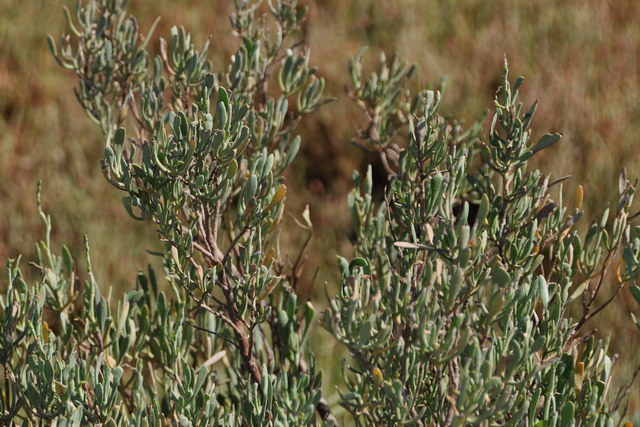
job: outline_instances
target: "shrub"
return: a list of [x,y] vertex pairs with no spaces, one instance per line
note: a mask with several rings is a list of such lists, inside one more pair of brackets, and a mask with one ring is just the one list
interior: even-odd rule
[[[593,331],[585,331],[585,322],[603,310],[628,282],[634,282],[638,274],[638,226],[632,230],[629,211],[637,183],[628,183],[625,170],[621,172],[616,207],[589,225],[584,235],[575,228],[582,215],[583,187],[577,187],[572,210],[563,204],[562,178],[554,180],[537,170],[527,171],[527,159],[560,140],[560,134],[547,134],[536,140],[529,129],[538,101],[527,110],[516,100],[523,78],[511,85],[505,60],[503,82],[495,97],[495,109],[486,138],[478,122],[466,130],[456,121],[438,114],[442,91],[426,91],[413,95],[404,87],[413,70],[396,59],[384,61],[380,72],[363,77],[359,56],[351,62],[353,95],[368,120],[368,128],[359,134],[362,143],[379,152],[390,179],[382,201],[374,202],[371,168],[364,177],[354,173],[355,188],[348,198],[356,233],[354,259],[339,258],[342,286],[323,317],[323,325],[348,348],[354,362],[343,370],[347,392],[342,395],[342,404],[359,423],[370,425],[428,422],[438,425],[609,425],[634,380],[611,401],[607,400],[613,360],[607,353],[607,342],[596,338]],[[615,271],[616,291],[603,302],[599,297],[611,265]],[[583,302],[577,322],[568,317],[568,308],[575,301]],[[408,133],[408,146],[403,149],[391,142],[400,131]],[[639,288],[634,285],[632,290],[637,297]]]
[[[300,119],[327,103],[323,80],[309,64],[309,50],[298,40],[305,9],[295,1],[272,0],[265,5],[238,0],[230,23],[241,41],[227,71],[214,73],[205,48],[196,50],[184,28],[173,27],[170,41],[161,40],[158,56],[148,53],[153,28],[143,37],[134,18],[125,12],[125,0],[90,0],[68,15],[70,34],[48,44],[59,64],[78,75],[77,99],[107,137],[102,169],[108,182],[125,193],[122,205],[133,219],[154,223],[163,249],[151,254],[163,258],[166,287],[152,269],[137,276],[136,286],[118,303],[102,295],[89,266],[82,279],[67,248],[55,255],[50,239],[51,219],[40,210],[47,229],[34,266],[42,280],[28,286],[16,259],[7,262],[8,288],[1,301],[0,363],[5,378],[0,406],[3,422],[131,425],[272,425],[337,424],[337,419],[321,393],[322,375],[307,342],[317,310],[296,295],[301,255],[288,263],[277,242],[287,190],[283,175],[297,154],[301,139],[294,132]],[[510,86],[506,67],[487,138],[479,122],[465,131],[460,123],[437,114],[442,92],[426,90],[412,95],[405,87],[415,70],[394,58],[365,79],[358,56],[351,63],[353,97],[367,118],[368,127],[358,134],[361,144],[378,152],[390,179],[375,201],[371,170],[363,177],[354,173],[355,188],[348,200],[356,234],[354,258],[340,258],[340,290],[323,315],[321,324],[350,351],[352,362],[345,362],[341,403],[356,424],[462,424],[608,425],[623,414],[625,389],[607,400],[613,359],[607,354],[607,344],[585,330],[585,322],[601,311],[638,273],[639,241],[629,213],[635,188],[621,173],[617,206],[581,234],[575,229],[581,214],[582,187],[578,187],[573,210],[562,205],[562,182],[526,168],[528,158],[559,140],[559,134],[545,135],[534,143],[529,128],[537,103],[525,113],[516,99],[522,78]],[[619,287],[604,303],[598,298],[612,264]],[[575,323],[566,312],[572,301],[582,301],[582,315]],[[302,234],[313,232],[307,210],[298,221]],[[402,134],[408,134],[407,145],[395,144]],[[630,287],[640,301],[640,288]]]

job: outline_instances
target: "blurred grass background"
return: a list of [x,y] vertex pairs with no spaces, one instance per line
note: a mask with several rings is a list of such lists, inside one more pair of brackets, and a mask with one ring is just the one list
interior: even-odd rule
[[[369,46],[369,60],[376,60],[379,51],[398,52],[404,59],[418,63],[422,83],[436,83],[443,77],[449,78],[443,111],[470,122],[492,105],[493,94],[498,85],[503,55],[507,54],[513,76],[527,76],[523,92],[526,103],[541,99],[534,130],[539,134],[554,130],[564,134],[564,141],[534,161],[536,166],[558,177],[570,174],[574,177],[565,187],[571,193],[578,183],[584,184],[587,221],[594,217],[613,201],[619,169],[626,166],[631,178],[640,177],[640,151],[636,149],[640,130],[640,3],[636,0],[439,0],[310,0],[306,33],[313,61],[327,81],[327,92],[338,100],[304,121],[300,130],[305,145],[289,179],[289,211],[298,216],[309,203],[316,232],[309,254],[308,277],[320,266],[318,280],[299,292],[311,296],[319,307],[325,306],[323,287],[326,281],[330,290],[336,287],[335,253],[350,254],[348,239],[349,225],[345,196],[351,185],[351,172],[372,160],[348,142],[361,118],[343,92],[348,80],[345,61],[363,45]],[[60,2],[39,0],[0,0],[0,259],[34,253],[34,242],[41,238],[43,227],[36,212],[34,192],[37,180],[44,180],[43,199],[45,208],[54,218],[54,241],[67,244],[77,256],[82,253],[82,237],[86,232],[90,238],[95,274],[103,287],[113,286],[117,294],[132,288],[136,272],[154,260],[143,251],[156,245],[153,226],[131,221],[120,205],[120,194],[104,181],[99,166],[104,141],[98,130],[83,114],[72,93],[75,78],[57,66],[46,48],[46,34],[57,36],[66,30]],[[213,63],[224,67],[238,43],[231,35],[227,18],[233,2],[226,0],[132,0],[129,8],[139,19],[144,34],[157,15],[163,18],[156,34],[166,37],[172,24],[182,24],[192,33],[199,46],[211,35]],[[629,320],[629,312],[636,308],[625,289],[616,303],[591,322],[590,327],[613,332],[612,350],[620,354],[618,377],[626,379],[638,360],[638,332]],[[318,332],[317,352],[321,365],[335,364],[340,350],[331,339]],[[288,235],[286,244],[292,248],[306,237]],[[633,408],[640,408],[640,389],[637,384],[633,393]]]

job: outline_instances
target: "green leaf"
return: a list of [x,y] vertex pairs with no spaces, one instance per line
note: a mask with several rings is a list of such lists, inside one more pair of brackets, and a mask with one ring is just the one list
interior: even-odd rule
[[52,36],[48,34],[47,39],[47,44],[51,54],[55,57],[57,58],[57,50],[55,42]]
[[507,285],[511,279],[511,278],[507,271],[503,267],[498,265],[493,267],[491,271],[492,279],[499,287],[503,287]]
[[361,267],[364,273],[370,275],[371,273],[371,268],[368,261],[362,258],[354,258],[349,264],[349,271],[353,274],[353,270],[357,267]]
[[629,287],[631,293],[639,305],[640,303],[640,287],[639,287],[636,285],[631,285],[630,288]]
[[567,305],[574,301],[582,295],[586,289],[589,283],[588,281],[585,281],[576,288],[572,293],[567,301]]
[[371,337],[371,333],[373,328],[373,323],[369,320],[367,320],[362,326],[359,331],[358,346],[362,347],[363,346],[368,342]]
[[536,281],[535,285],[538,287],[541,301],[544,308],[547,309],[548,305],[550,299],[548,285],[545,279],[542,275],[539,275]]
[[244,191],[243,198],[244,203],[247,204],[251,198],[253,198],[255,194],[257,187],[257,178],[255,175],[251,175],[245,185]]
[[193,395],[197,394],[204,383],[208,374],[208,369],[204,366],[203,366],[198,369],[197,374],[196,382],[193,388]]
[[229,96],[225,88],[220,86],[217,93],[217,98],[219,103],[220,101],[224,106],[227,111],[229,110]]
[[66,270],[69,275],[73,270],[73,268],[74,262],[70,252],[66,245],[62,245],[62,255]]
[[126,133],[126,132],[125,128],[121,127],[116,130],[114,138],[114,143],[116,147],[122,147],[125,141]]
[[575,425],[575,405],[569,401],[563,406],[561,414],[560,423],[559,425],[564,426],[571,426]]
[[[215,80],[213,74],[209,73],[205,76],[204,84],[207,89],[209,89],[213,88],[214,82]],[[220,95],[217,96],[220,97]]]
[[552,145],[561,139],[562,135],[555,133],[557,134],[547,134],[543,136],[533,148],[533,153],[536,153]]
[[451,278],[448,292],[446,296],[446,301],[445,308],[448,310],[452,308],[461,289],[464,279],[464,275],[462,270],[459,266],[455,267],[455,268]]
[[489,200],[487,194],[483,194],[479,205],[475,224],[478,229],[483,226],[484,222],[487,218],[489,210]]

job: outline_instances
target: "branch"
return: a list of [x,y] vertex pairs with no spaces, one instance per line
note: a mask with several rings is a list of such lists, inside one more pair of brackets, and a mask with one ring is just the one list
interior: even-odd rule
[[[240,352],[242,358],[253,379],[258,385],[262,385],[262,380],[261,373],[257,364],[253,358],[251,350],[251,345],[249,339],[246,335],[242,321],[238,319],[234,321],[224,314],[216,311],[204,304],[201,304],[200,307],[205,310],[211,313],[215,316],[221,319],[231,327],[237,339],[237,346]],[[230,306],[230,311],[234,311],[233,306]],[[223,289],[223,290],[227,296],[228,291]],[[235,318],[236,316],[232,313]]]
[[183,322],[194,328],[201,331],[212,334],[213,335],[234,346],[239,349],[238,344],[221,334],[215,331],[196,325],[189,321],[187,321]]

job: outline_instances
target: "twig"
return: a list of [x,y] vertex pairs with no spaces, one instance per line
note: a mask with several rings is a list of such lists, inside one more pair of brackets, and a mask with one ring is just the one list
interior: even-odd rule
[[240,348],[236,342],[234,342],[228,338],[221,334],[215,331],[202,327],[198,326],[187,320],[183,322],[198,330],[209,333],[236,347],[236,348],[240,349]]

